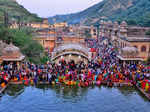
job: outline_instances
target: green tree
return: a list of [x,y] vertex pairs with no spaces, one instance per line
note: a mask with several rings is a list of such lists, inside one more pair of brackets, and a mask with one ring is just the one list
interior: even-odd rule
[[4,24],[7,29],[9,25],[9,22],[8,13],[4,11]]
[[48,56],[43,56],[41,59],[41,63],[46,64],[49,60]]
[[6,28],[2,26],[0,28],[0,40],[4,41],[4,42],[9,44],[12,40],[13,39],[12,34],[13,33],[9,32],[11,31]]
[[29,31],[29,28],[28,30],[26,29],[12,29],[2,28],[0,31],[0,40],[4,40],[3,41],[9,44],[11,42],[16,46],[20,48],[21,52],[25,55],[28,60],[35,63],[41,63],[41,58],[45,57],[44,56],[44,50],[42,46],[36,41],[32,39],[32,31]]
[[130,20],[126,20],[128,25],[137,25],[137,21],[133,19],[128,19]]
[[43,48],[37,41],[32,39],[32,37],[31,32],[25,29],[19,29],[21,30],[16,29],[18,30],[12,30],[13,34],[12,32],[13,36],[13,42],[16,46],[20,47],[21,50],[23,54],[25,54],[29,60],[29,61],[33,61],[35,63],[40,63],[40,59],[44,53],[44,49]]
[[148,30],[145,34],[149,36],[150,36],[150,30]]

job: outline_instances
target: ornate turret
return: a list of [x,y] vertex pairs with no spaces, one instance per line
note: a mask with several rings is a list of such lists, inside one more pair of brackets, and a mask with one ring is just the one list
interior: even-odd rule
[[127,23],[125,21],[121,21],[123,22],[119,25],[122,26],[127,27]]
[[124,20],[120,25],[120,35],[126,37],[127,37],[127,24]]
[[112,28],[113,26],[111,34],[112,40],[113,40],[117,39],[118,29],[119,25],[117,21],[114,22]]
[[110,21],[106,22],[110,25],[112,25],[112,21],[108,20]]
[[116,22],[115,20],[114,25],[118,25],[117,26],[119,25],[117,21]]
[[119,24],[118,23],[116,20],[113,25],[114,28],[117,29],[118,29]]
[[113,24],[112,21],[108,21],[107,24],[108,24],[108,28],[111,29],[113,28]]

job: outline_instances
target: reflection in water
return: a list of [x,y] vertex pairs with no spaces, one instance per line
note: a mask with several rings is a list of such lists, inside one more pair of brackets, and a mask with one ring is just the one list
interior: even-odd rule
[[118,89],[121,93],[122,94],[125,96],[129,96],[128,97],[134,94],[136,94],[142,97],[144,100],[145,101],[149,102],[149,100],[139,91],[137,90],[139,89],[128,87],[119,87]]
[[39,85],[35,87],[44,91],[42,92],[49,90],[51,90],[55,92],[56,93],[56,97],[61,98],[62,97],[64,99],[75,99],[75,101],[77,97],[78,100],[82,99],[83,96],[86,96],[86,94],[88,90],[88,88],[82,88],[75,86],[71,87],[73,86],[59,85],[54,86],[44,85]]
[[122,94],[126,96],[131,96],[129,95],[135,94],[136,90],[135,88],[131,87],[118,87],[118,89],[121,93]]
[[13,85],[8,87],[0,101],[0,111],[11,112],[40,112],[50,112],[48,111],[57,112],[101,112],[99,111],[106,112],[117,112],[115,111],[122,112],[128,111],[131,112],[149,112],[150,109],[148,100],[144,99],[140,95],[137,91],[136,89],[128,87],[114,88],[104,87],[106,86],[97,87],[93,86],[88,88],[72,87],[60,85],[55,86],[45,85],[39,85],[35,87],[26,87],[22,85]]
[[12,86],[8,86],[7,91],[6,89],[5,94],[9,95],[10,96],[16,97],[22,94],[24,91],[25,86],[23,85],[10,85]]

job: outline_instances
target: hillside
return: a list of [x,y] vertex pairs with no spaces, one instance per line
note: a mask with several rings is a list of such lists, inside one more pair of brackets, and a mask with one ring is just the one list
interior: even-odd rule
[[0,23],[3,23],[4,17],[4,11],[8,13],[9,18],[10,22],[12,20],[17,20],[19,16],[20,17],[21,21],[41,21],[41,18],[37,17],[37,16],[36,14],[32,14],[21,5],[20,5],[15,1],[17,0],[0,0]]
[[109,19],[113,21],[120,21],[125,20],[130,24],[134,24],[146,26],[150,26],[150,0],[103,0],[103,1],[83,11],[77,13],[66,15],[57,15],[53,17],[50,17],[49,20],[51,22],[55,21],[54,20],[58,22],[62,21],[66,21],[71,24],[78,23],[82,22],[81,23],[89,25],[94,23],[99,22],[100,17],[105,16]]

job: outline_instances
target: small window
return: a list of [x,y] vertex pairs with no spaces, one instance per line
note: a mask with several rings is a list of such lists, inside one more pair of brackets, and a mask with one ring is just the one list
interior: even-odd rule
[[115,31],[115,36],[117,36],[117,31]]
[[142,46],[141,48],[141,52],[146,52],[146,46]]
[[94,29],[93,32],[96,32],[96,29]]

